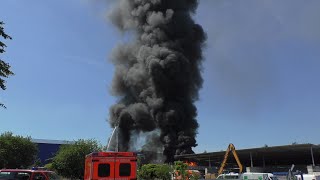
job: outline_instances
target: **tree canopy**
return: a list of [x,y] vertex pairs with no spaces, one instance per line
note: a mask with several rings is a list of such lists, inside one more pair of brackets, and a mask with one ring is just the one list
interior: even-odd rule
[[29,137],[15,136],[10,132],[6,132],[0,135],[0,169],[3,168],[25,168],[29,167],[33,164],[38,152],[38,150],[37,145],[31,142],[31,138]]
[[56,155],[53,159],[51,167],[53,169],[60,175],[67,178],[76,179],[83,179],[84,174],[85,158],[86,155],[92,152],[99,151],[103,150],[102,149],[101,144],[100,146],[96,140],[82,140],[80,139],[74,143],[61,146]]
[[138,174],[139,179],[144,180],[154,180],[158,179],[165,180],[171,180],[172,169],[170,165],[166,164],[145,164],[139,169]]
[[[6,84],[5,78],[7,78],[11,75],[14,75],[14,73],[10,70],[11,66],[3,60],[0,57],[0,89],[5,90],[6,88],[5,82]],[[0,36],[4,39],[13,39],[10,36],[5,33],[4,28],[4,24],[1,20],[0,23]],[[6,46],[0,39],[0,54],[4,53],[5,51]],[[5,108],[4,104],[0,102],[0,107],[4,107]]]

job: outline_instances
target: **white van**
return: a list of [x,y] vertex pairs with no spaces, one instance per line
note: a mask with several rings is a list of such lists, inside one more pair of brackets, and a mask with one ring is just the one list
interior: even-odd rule
[[[302,177],[303,175],[303,180],[320,180],[320,176],[315,175],[311,174],[303,174]],[[295,175],[297,180],[302,180],[302,179],[301,175]]]
[[274,178],[273,179],[273,174],[269,173],[242,173],[240,179],[243,180],[273,180]]
[[216,179],[223,180],[221,179],[225,180],[234,179],[239,179],[239,174],[237,173],[228,173],[224,174],[220,174]]

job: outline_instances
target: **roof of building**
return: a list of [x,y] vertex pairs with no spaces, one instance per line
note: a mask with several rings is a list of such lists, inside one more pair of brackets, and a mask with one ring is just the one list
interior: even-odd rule
[[73,141],[57,140],[41,139],[32,139],[30,140],[34,143],[43,144],[59,144],[57,145],[66,144],[72,144],[73,142]]
[[[252,160],[254,165],[258,165],[262,166],[262,164],[279,164],[277,165],[284,164],[312,164],[312,160],[311,151],[314,157],[315,164],[320,164],[320,145],[310,144],[294,144],[290,145],[276,146],[268,147],[268,146],[257,148],[245,149],[235,150],[242,164],[246,166],[250,166]],[[190,159],[197,161],[210,161],[214,165],[219,166],[224,158],[225,151],[221,151],[217,152],[213,152],[196,154],[191,154],[181,155],[175,156],[176,159],[181,160],[186,160]],[[228,160],[229,163],[236,163],[233,157],[232,153],[230,153]]]

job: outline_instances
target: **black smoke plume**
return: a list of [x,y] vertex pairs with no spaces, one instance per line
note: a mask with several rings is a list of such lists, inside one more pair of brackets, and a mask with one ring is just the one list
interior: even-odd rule
[[126,151],[132,149],[129,142],[132,137],[132,132],[143,132],[160,131],[158,138],[161,147],[166,158],[165,162],[170,162],[174,161],[174,155],[194,153],[191,148],[197,146],[195,138],[197,133],[198,124],[196,118],[197,114],[197,110],[194,103],[198,98],[198,92],[202,85],[203,80],[201,76],[202,51],[201,49],[206,38],[202,27],[194,22],[192,16],[198,4],[198,0],[119,0],[115,8],[113,8],[109,15],[112,22],[117,28],[123,32],[127,32],[134,36],[134,40],[130,43],[119,45],[112,54],[112,61],[115,66],[115,72],[112,87],[112,94],[119,97],[119,102],[110,108],[110,123],[112,127],[119,126],[119,151]]

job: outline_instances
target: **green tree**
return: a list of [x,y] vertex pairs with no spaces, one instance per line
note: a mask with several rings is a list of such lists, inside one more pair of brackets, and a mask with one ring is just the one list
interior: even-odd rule
[[169,165],[165,164],[145,164],[139,169],[138,174],[138,178],[141,180],[171,180],[172,169]]
[[190,180],[199,180],[201,178],[200,174],[196,172],[192,172],[190,176],[189,177]]
[[32,165],[34,161],[36,158],[38,151],[37,145],[31,142],[31,138],[29,137],[15,136],[10,132],[6,132],[0,135],[0,169],[3,168],[26,168]]
[[186,179],[186,178],[188,174],[187,172],[188,166],[187,164],[181,161],[175,161],[174,164],[175,175],[177,176],[181,176],[181,179]]
[[42,166],[42,163],[40,158],[37,158],[32,165],[32,167],[38,167]]
[[98,144],[99,143],[95,140],[84,140],[80,139],[74,143],[66,145],[62,145],[53,159],[52,164],[52,168],[57,171],[58,174],[67,178],[76,179],[83,179],[84,171],[85,156],[91,152],[100,151],[102,150],[102,146]]
[[[0,60],[0,89],[5,90],[6,88],[6,84],[5,86],[6,81],[4,79],[9,77],[10,75],[14,75],[14,73],[10,70],[11,66],[7,63],[1,59]],[[5,39],[12,39],[11,37],[4,32],[4,28],[3,27],[4,24],[1,20],[0,23],[0,36],[4,38]],[[0,42],[0,54],[4,53],[6,45],[1,41]],[[0,107],[6,108],[4,104],[0,102]]]
[[52,163],[49,163],[45,165],[44,168],[48,169],[49,170],[54,170],[52,166]]

